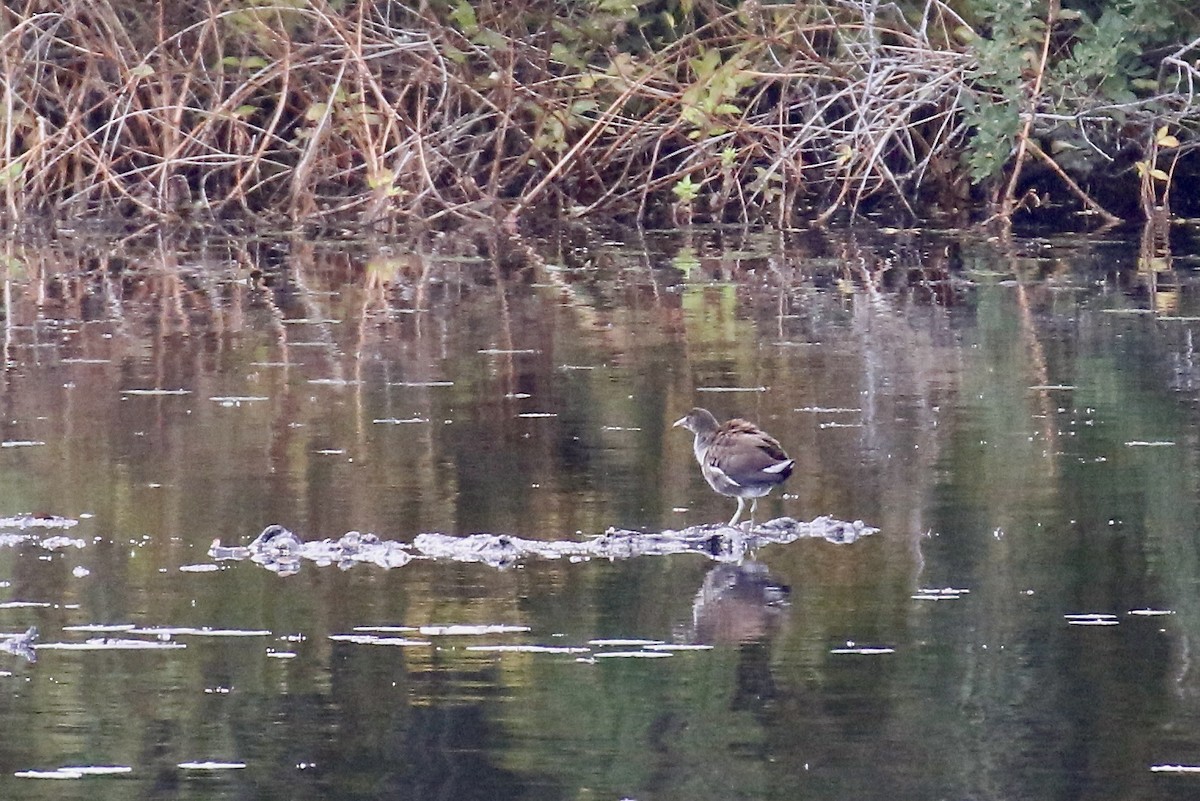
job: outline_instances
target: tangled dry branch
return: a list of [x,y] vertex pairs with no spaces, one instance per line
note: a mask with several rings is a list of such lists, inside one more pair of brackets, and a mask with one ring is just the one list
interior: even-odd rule
[[[0,185],[10,220],[43,213],[206,218],[241,215],[299,223],[506,215],[513,220],[534,207],[581,215],[604,211],[649,216],[666,209],[712,219],[773,217],[785,222],[806,206],[822,217],[880,196],[911,210],[919,195],[962,196],[964,180],[956,164],[970,134],[963,116],[973,58],[954,33],[967,25],[945,2],[929,0],[915,19],[891,4],[862,0],[776,5],[748,2],[735,9],[697,0],[696,25],[662,46],[624,49],[586,37],[566,17],[531,34],[529,20],[569,14],[568,6],[534,0],[505,4],[448,5],[443,17],[393,0],[351,3],[215,0],[151,6],[125,0],[72,3],[26,0],[0,10],[0,79],[4,85]],[[1193,43],[1163,61],[1163,69],[1175,69],[1180,96],[1194,92]]]

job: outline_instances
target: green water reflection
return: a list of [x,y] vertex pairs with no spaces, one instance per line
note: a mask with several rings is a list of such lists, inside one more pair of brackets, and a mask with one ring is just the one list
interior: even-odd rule
[[[597,799],[1187,798],[1200,791],[1200,777],[1151,768],[1200,764],[1200,680],[1190,654],[1200,621],[1197,515],[1197,281],[1181,256],[1174,270],[1138,271],[1137,250],[1116,237],[996,245],[948,234],[858,232],[775,235],[695,232],[609,238],[573,233],[515,248],[488,236],[395,243],[240,242],[7,245],[4,270],[4,371],[0,378],[0,632],[40,628],[40,643],[83,643],[86,623],[240,629],[246,636],[175,635],[184,650],[38,650],[36,662],[0,651],[0,798]],[[210,542],[246,543],[271,522],[316,540],[356,529],[406,543],[423,531],[508,533],[534,539],[583,539],[612,527],[655,530],[726,520],[732,503],[709,492],[691,457],[691,439],[669,425],[695,403],[761,421],[798,461],[789,484],[759,505],[764,514],[866,520],[882,533],[844,546],[815,539],[762,549],[739,571],[694,555],[583,562],[529,561],[513,569],[418,560],[401,568],[315,566],[282,578],[246,560],[208,569]],[[375,646],[329,640],[363,626],[524,625],[525,633],[424,636],[429,645]],[[659,657],[612,658],[603,637],[713,646]],[[55,780],[23,776],[77,765],[129,767],[126,773]],[[19,528],[18,515],[62,516],[67,529]],[[481,645],[544,645],[578,652],[471,651]],[[39,543],[59,533],[76,541],[50,551]],[[180,764],[211,761],[240,766],[205,770]]]

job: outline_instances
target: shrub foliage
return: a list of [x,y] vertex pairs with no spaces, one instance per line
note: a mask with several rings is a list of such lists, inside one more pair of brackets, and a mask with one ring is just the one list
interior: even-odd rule
[[1097,176],[1128,182],[1145,212],[1167,203],[1177,161],[1192,148],[1200,118],[1200,19],[1189,3],[1152,0],[899,0],[800,0],[793,2],[690,0],[423,0],[183,0],[179,2],[15,0],[0,9],[0,136],[0,185],[9,221],[46,213],[208,218],[246,215],[308,223],[499,216],[515,221],[533,209],[571,215],[623,214],[646,218],[790,220],[883,204],[915,212],[991,203],[1006,217],[1021,201],[1033,163],[1080,203],[1108,213],[1090,193]]

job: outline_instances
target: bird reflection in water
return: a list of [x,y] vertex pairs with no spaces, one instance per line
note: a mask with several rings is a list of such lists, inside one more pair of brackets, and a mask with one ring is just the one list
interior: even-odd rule
[[735,689],[731,704],[733,710],[759,710],[775,696],[775,686],[770,663],[771,642],[779,631],[790,593],[790,587],[773,580],[764,564],[748,561],[740,564],[722,563],[708,573],[693,602],[693,625],[695,641],[699,643],[737,645],[739,650]]
[[787,605],[791,588],[772,579],[765,565],[751,560],[740,564],[723,563],[718,565],[708,573],[693,602],[693,627],[696,641],[704,644],[754,642],[768,640],[776,633],[783,610]]

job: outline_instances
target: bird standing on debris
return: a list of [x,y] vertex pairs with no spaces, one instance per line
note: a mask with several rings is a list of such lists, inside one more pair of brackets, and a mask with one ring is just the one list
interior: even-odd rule
[[706,481],[719,494],[737,498],[738,508],[728,525],[736,525],[745,508],[745,499],[751,498],[751,522],[759,499],[790,477],[796,461],[788,457],[777,440],[750,422],[736,417],[721,424],[708,410],[696,407],[672,426],[682,427],[694,433],[693,451]]

